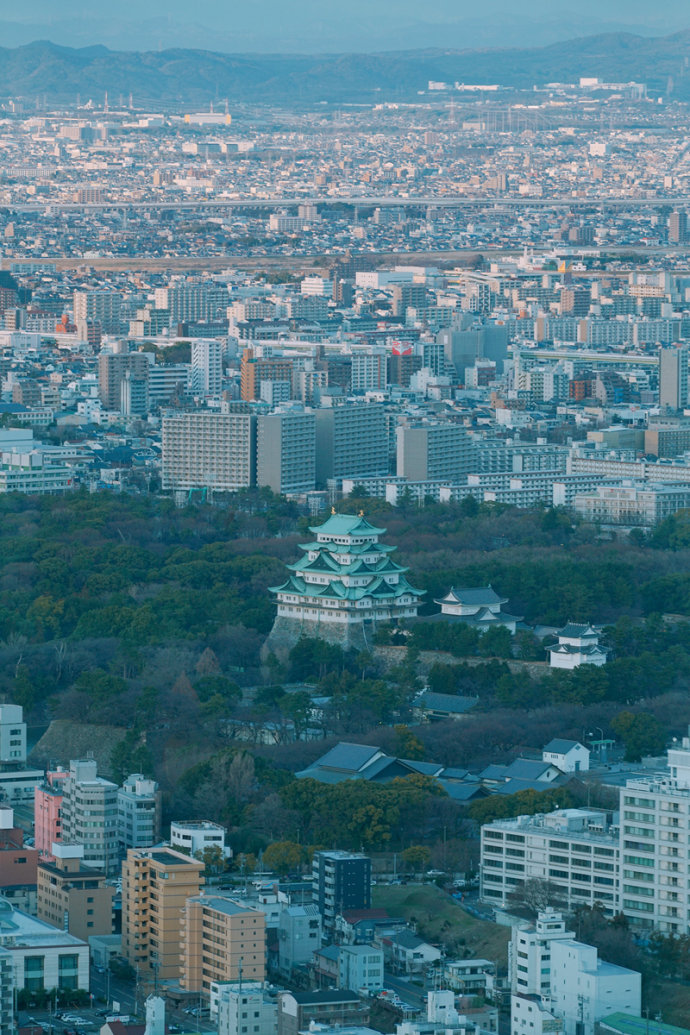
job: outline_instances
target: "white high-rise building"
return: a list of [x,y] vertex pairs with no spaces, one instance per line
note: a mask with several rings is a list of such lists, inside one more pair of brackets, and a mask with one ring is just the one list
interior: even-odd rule
[[271,996],[262,983],[254,981],[212,983],[210,1000],[211,1016],[217,1015],[219,1035],[276,1035],[278,1006],[276,996]]
[[95,759],[71,760],[68,774],[63,785],[62,824],[62,841],[72,841],[84,846],[84,865],[105,871],[107,875],[119,869],[118,785],[97,775],[97,763]]
[[220,340],[192,340],[191,354],[190,385],[190,392],[196,396],[219,396],[222,389],[222,368],[223,346]]

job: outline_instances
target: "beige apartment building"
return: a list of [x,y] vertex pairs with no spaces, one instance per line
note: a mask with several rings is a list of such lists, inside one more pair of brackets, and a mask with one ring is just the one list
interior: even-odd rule
[[105,885],[105,874],[83,864],[84,849],[81,844],[54,843],[52,848],[53,859],[40,861],[37,868],[37,917],[57,928],[68,930],[70,934],[84,941],[93,935],[110,935],[113,928],[113,888]]
[[167,846],[142,849],[129,849],[122,870],[122,936],[123,954],[130,964],[141,971],[155,972],[159,980],[179,979],[181,975],[180,950],[180,924],[187,900],[199,895],[204,882],[202,863]]
[[211,982],[226,982],[243,980],[263,982],[265,978],[266,940],[266,917],[262,911],[249,908],[228,898],[204,895],[189,899],[182,916],[180,941],[181,949],[181,985],[188,990],[210,994]]

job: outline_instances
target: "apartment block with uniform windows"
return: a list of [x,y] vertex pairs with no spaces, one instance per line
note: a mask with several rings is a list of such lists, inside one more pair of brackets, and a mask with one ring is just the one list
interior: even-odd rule
[[129,850],[122,868],[122,952],[130,964],[141,971],[155,972],[159,980],[179,980],[181,976],[180,941],[180,927],[187,900],[199,895],[204,882],[202,863],[168,847]]
[[263,981],[266,973],[266,916],[263,911],[251,908],[222,896],[201,896],[188,899],[181,920],[181,984],[187,990],[210,995],[211,983],[235,981],[245,978],[250,981]]

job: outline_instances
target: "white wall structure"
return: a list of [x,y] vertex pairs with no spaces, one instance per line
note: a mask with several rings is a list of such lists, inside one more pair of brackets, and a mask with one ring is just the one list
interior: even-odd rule
[[639,1018],[641,1007],[641,975],[637,972],[598,960],[597,948],[569,939],[553,941],[551,952],[551,1011],[563,1018],[565,1025],[565,1035],[594,1035],[596,1022],[606,1016],[620,1011]]

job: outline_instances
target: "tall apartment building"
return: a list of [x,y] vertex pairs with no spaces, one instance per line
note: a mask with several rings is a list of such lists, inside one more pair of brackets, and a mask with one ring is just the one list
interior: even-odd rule
[[380,351],[366,352],[355,351],[352,355],[351,384],[353,392],[377,391],[385,389],[387,380],[387,359],[386,354],[382,348]]
[[122,329],[122,297],[119,292],[111,290],[76,290],[73,296],[73,314],[74,322],[82,333],[82,328],[86,328],[87,323],[98,324],[102,332],[106,334],[119,334]]
[[688,375],[689,351],[686,345],[659,349],[659,403],[661,407],[667,407],[673,410],[681,410],[688,404]]
[[256,356],[253,349],[248,347],[242,353],[240,366],[241,380],[240,396],[244,401],[255,401],[261,397],[261,382],[266,381],[273,381],[288,382],[292,385],[293,365],[292,360],[284,357]]
[[182,973],[182,961],[180,953],[181,923],[187,900],[199,895],[204,882],[202,863],[168,847],[164,846],[150,849],[130,849],[122,867],[122,951],[131,966],[147,972],[154,971],[160,980],[179,980]]
[[528,879],[545,880],[560,888],[570,910],[581,904],[590,906],[599,901],[608,915],[614,915],[620,908],[619,884],[620,860],[619,830],[611,822],[609,814],[595,809],[562,809],[546,815],[526,816],[485,824],[481,830],[481,874],[480,894],[483,899],[502,906],[507,906],[509,895]]
[[83,864],[84,849],[82,845],[58,843],[53,845],[53,861],[44,860],[39,863],[37,869],[37,917],[85,941],[92,935],[110,935],[113,929],[113,909],[112,904],[114,889],[105,883],[105,874]]
[[99,396],[105,409],[112,411],[124,411],[122,407],[128,405],[131,413],[145,413],[148,408],[148,388],[149,360],[144,354],[138,353],[117,352],[99,354],[98,375]]
[[688,238],[688,220],[687,213],[682,210],[675,210],[669,215],[668,232],[669,243],[674,244],[682,244],[687,242]]
[[162,488],[166,490],[204,488],[225,492],[231,492],[256,484],[256,417],[249,414],[198,411],[166,415],[162,423]]
[[388,474],[388,437],[385,410],[382,404],[368,403],[350,403],[315,410],[316,430],[316,484],[324,488],[329,478],[344,478],[372,477]]
[[147,779],[141,774],[131,774],[117,793],[119,842],[120,851],[124,855],[128,849],[150,847],[160,839],[161,814],[161,794],[158,784],[153,780]]
[[222,371],[223,348],[221,341],[215,340],[193,340],[191,348],[191,363],[189,385],[191,393],[196,396],[217,396],[221,394],[223,369]]
[[108,876],[119,869],[118,785],[97,775],[97,763],[95,759],[72,760],[63,786],[62,821],[62,834],[64,842],[75,842],[84,846],[83,865],[104,871]]
[[314,412],[293,407],[286,407],[271,414],[259,416],[257,420],[257,466],[256,485],[269,487],[275,493],[300,493],[313,490],[315,486],[316,464],[316,421]]
[[456,483],[462,481],[470,471],[474,452],[474,448],[465,428],[457,423],[400,425],[397,430],[397,475],[412,481],[448,480]]
[[324,929],[333,931],[337,916],[348,910],[371,908],[371,859],[365,855],[343,851],[319,851],[314,854],[312,868],[312,888],[313,900],[318,907],[323,919]]
[[261,910],[249,908],[228,898],[211,895],[189,898],[182,913],[181,924],[181,985],[187,990],[210,996],[211,983],[234,981],[244,978],[253,981],[264,981],[266,969],[266,916]]

